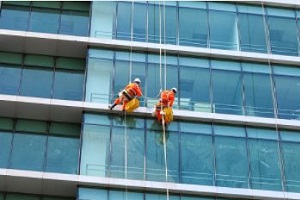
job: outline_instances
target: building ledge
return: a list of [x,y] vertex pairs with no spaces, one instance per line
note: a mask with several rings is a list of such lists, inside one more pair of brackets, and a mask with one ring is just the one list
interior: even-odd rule
[[128,50],[150,52],[159,54],[161,49],[169,54],[205,57],[206,58],[220,58],[238,61],[242,61],[261,62],[267,64],[271,63],[278,64],[284,64],[294,66],[299,66],[300,61],[300,57],[269,54],[237,51],[233,50],[225,50],[194,47],[164,44],[160,44],[141,42],[119,40],[88,37],[84,37],[65,35],[51,34],[31,32],[0,29],[0,51],[21,53],[40,54],[52,56],[74,57],[77,58],[86,58],[88,48],[92,47],[95,48],[106,48],[114,50]]
[[[82,116],[84,112],[101,113],[114,113],[116,114],[121,112],[121,107],[119,104],[112,112],[108,108],[108,104],[76,101],[74,101],[29,97],[9,95],[0,95],[0,116],[4,117],[21,118],[41,120],[52,121],[56,121],[76,123],[82,123]],[[223,123],[235,125],[249,125],[261,127],[276,128],[282,128],[292,130],[300,130],[300,120],[292,120],[269,118],[246,116],[211,113],[182,110],[174,110],[174,119],[186,120],[189,121]],[[154,118],[151,115],[153,108],[140,107],[135,110],[136,111],[128,115],[150,118]]]
[[300,200],[300,193],[295,193],[274,191],[258,190],[236,188],[220,187],[199,185],[174,183],[170,182],[160,182],[150,181],[134,180],[113,178],[97,177],[78,175],[61,174],[57,173],[41,172],[0,168],[0,191],[5,192],[12,192],[47,195],[52,195],[70,197],[77,197],[78,187],[109,188],[115,189],[138,190],[144,192],[167,192],[167,190],[171,193],[212,196],[235,198],[262,199],[279,200],[287,199],[296,200]]

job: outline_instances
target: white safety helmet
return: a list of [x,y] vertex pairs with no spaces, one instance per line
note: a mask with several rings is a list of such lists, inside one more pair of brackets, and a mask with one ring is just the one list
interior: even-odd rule
[[177,92],[177,87],[176,89],[175,87],[171,89],[176,95]]
[[141,82],[139,78],[136,78],[135,77],[134,82],[140,84]]

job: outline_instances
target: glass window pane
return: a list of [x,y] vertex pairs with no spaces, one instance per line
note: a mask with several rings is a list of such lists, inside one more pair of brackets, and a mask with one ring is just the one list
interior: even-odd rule
[[177,38],[177,8],[172,6],[160,6],[163,8],[162,15],[162,26],[164,31],[162,31],[162,43],[165,44],[176,44]]
[[62,69],[66,69],[77,70],[84,71],[86,67],[86,61],[84,59],[80,59],[68,58],[60,57],[56,59],[56,68]]
[[131,179],[135,179],[142,180],[144,179],[144,145],[144,130],[142,129],[128,129],[127,132],[127,169],[128,175],[127,173],[127,178]]
[[12,130],[13,128],[13,120],[10,118],[4,118],[0,117],[0,130]]
[[214,143],[215,147],[216,159],[216,185],[219,186],[225,187],[244,188],[248,188],[248,163],[246,147],[246,141],[245,137],[240,138],[236,137],[228,137],[222,136],[223,134],[241,136],[246,134],[243,128],[237,127],[221,126],[215,125],[215,132],[216,134]]
[[43,121],[29,120],[18,119],[16,125],[16,131],[27,131],[37,133],[46,133],[47,127],[47,123]]
[[2,64],[0,64],[0,93],[3,94],[13,95],[17,95],[19,94],[19,90],[21,77],[21,68],[18,66],[14,66]]
[[[250,174],[251,188],[256,189],[269,190],[282,191],[281,178],[280,168],[279,155],[278,145],[276,140],[268,140],[264,139],[254,138],[253,139],[249,138],[248,142],[250,158],[250,170],[251,170]],[[261,134],[272,134],[275,138],[277,133],[273,130],[255,129],[248,128],[247,130],[250,135],[253,133],[260,135]]]
[[264,21],[262,13],[262,9],[261,7],[251,6],[239,5],[238,8],[239,12],[240,12],[238,16],[239,18],[240,41],[240,47],[241,51],[257,52],[261,52],[263,53],[267,52],[266,43],[265,30]]
[[[86,93],[85,101],[92,102],[106,103],[110,103],[112,98],[111,94],[112,92],[113,70],[113,52],[109,51],[97,50],[90,50],[89,53],[89,58],[87,62],[88,64],[87,70]],[[105,58],[101,59],[97,57],[102,57],[100,56],[104,57]],[[101,87],[98,86],[101,85]]]
[[156,5],[150,4],[149,3],[148,10],[148,41],[150,42],[166,44],[176,44],[177,28],[177,10],[175,6],[170,6],[162,4],[156,3],[154,4]]
[[161,29],[160,24],[160,20],[159,16],[160,14],[160,10],[158,6],[159,5],[155,5],[149,4],[148,7],[148,42],[157,43],[161,42],[160,41],[160,31]]
[[[243,68],[244,72],[244,86],[245,102],[246,106],[245,107],[246,115],[252,116],[269,117],[274,118],[274,112],[273,108],[274,108],[273,104],[272,85],[271,78],[269,73],[259,73],[263,69],[267,69],[264,71],[269,71],[271,70],[269,66],[265,65],[245,63],[242,63]],[[259,71],[255,69],[261,70]]]
[[205,185],[213,185],[213,159],[212,144],[212,140],[211,135],[207,135],[187,133],[181,133],[181,153],[182,165],[181,167],[182,183],[196,184]]
[[32,4],[33,7],[49,8],[53,8],[60,9],[61,7],[62,2],[56,1],[33,1]]
[[[275,67],[274,70],[275,73],[274,78],[277,97],[278,111],[278,116],[279,118],[288,119],[300,119],[300,109],[299,105],[300,99],[300,91],[299,87],[300,83],[300,69],[298,68],[292,68],[286,67],[282,66],[284,67]],[[289,71],[294,74],[292,76],[288,75],[286,75]]]
[[131,40],[131,19],[132,7],[132,3],[124,2],[118,2],[117,21],[117,39],[126,40]]
[[88,13],[77,12],[73,11],[62,11],[61,17],[60,20],[59,34],[73,35],[80,36],[87,36],[89,32],[89,18]]
[[100,1],[94,1],[92,4],[92,10],[91,27],[91,37],[107,38],[110,39],[114,38],[115,32],[114,34],[114,30],[116,11],[116,2]]
[[10,155],[11,147],[11,143],[13,134],[12,133],[0,131],[0,145],[1,149],[0,154],[0,168],[8,168],[9,157]]
[[124,128],[119,128],[115,127],[117,128],[113,128],[112,132],[111,141],[111,161],[110,166],[111,172],[110,170],[111,176],[111,177],[118,178],[124,178],[126,177],[125,173],[125,169],[127,170],[127,167],[125,168],[125,162],[129,163],[128,162],[128,158],[126,161],[125,158],[125,139]]
[[13,30],[26,31],[28,27],[29,11],[29,7],[25,7],[7,6],[3,5],[1,8],[0,27],[2,29],[8,29]]
[[146,28],[147,22],[146,24],[147,10],[147,6],[144,4],[134,3],[133,24],[133,40],[136,41],[140,41],[144,42],[146,39]]
[[[222,70],[212,69],[212,75],[213,97],[213,112],[217,113],[236,114],[241,115],[242,113],[242,76],[239,71]],[[233,62],[217,62],[211,61],[212,67],[214,69],[214,65],[218,66],[219,65],[225,68],[239,68],[239,63]]]
[[59,12],[58,10],[54,10],[38,8],[32,8],[30,19],[29,31],[37,32],[50,33],[56,34],[58,33],[59,21]]
[[22,82],[20,92],[21,95],[26,96],[42,97],[46,98],[50,98],[51,92],[52,81],[53,71],[51,70],[45,70],[31,69],[25,68],[23,71],[22,78]]
[[210,8],[216,5],[218,8],[215,9],[221,9],[216,11],[214,10],[210,10],[209,13],[210,35],[210,46],[211,48],[222,49],[237,50],[238,39],[237,24],[237,20],[236,13],[232,11],[228,10],[229,11],[220,11],[222,10],[230,5],[231,6],[230,4],[220,3],[213,3],[209,2],[208,4]]
[[0,63],[11,64],[22,64],[22,54],[15,53],[1,52],[0,53]]
[[14,169],[29,170],[39,171],[43,171],[45,153],[46,151],[46,136],[21,133],[15,133],[13,141],[13,145],[10,168]]
[[59,135],[75,137],[79,137],[81,130],[81,128],[80,124],[64,123],[53,122],[50,124],[50,128],[49,133],[55,135]]
[[55,73],[53,89],[53,98],[67,100],[81,101],[83,96],[84,75],[83,73],[78,73],[70,71],[56,71]]
[[106,177],[108,174],[107,170],[109,167],[107,162],[109,162],[110,150],[110,127],[106,126],[94,125],[84,124],[83,131],[82,146],[81,150],[80,173],[81,175],[96,176]]
[[90,2],[86,1],[80,1],[76,2],[68,1],[64,1],[63,4],[62,9],[65,10],[72,10],[81,11],[88,12],[90,8]]
[[34,66],[44,67],[48,67],[50,68],[54,67],[54,57],[50,56],[31,55],[25,55],[24,62],[25,65]]
[[180,69],[179,67],[180,78],[179,82],[180,88],[180,108],[186,110],[191,110],[203,112],[211,112],[210,95],[210,71],[208,63],[208,60],[193,59],[189,59],[189,63],[183,58],[179,58]]
[[[205,2],[195,2],[198,4],[203,5],[204,9],[196,8],[188,8],[180,7],[179,10],[179,44],[182,45],[190,46],[207,47],[208,27],[207,11],[205,8]],[[183,2],[179,2],[179,6],[181,3]]]
[[282,141],[281,145],[282,149],[282,154],[284,166],[285,179],[285,183],[286,191],[291,192],[296,192],[300,191],[300,171],[298,170],[300,167],[300,153],[299,155],[300,149],[299,132],[283,131],[281,131],[281,136],[284,137],[287,135],[291,138],[293,136],[299,139],[298,140],[297,142],[291,141]]
[[79,187],[78,194],[78,200],[108,200],[108,193],[106,189],[99,189],[87,188]]
[[290,14],[285,16],[280,16],[279,12],[283,11],[282,9],[268,8],[267,11],[268,16],[267,19],[270,34],[270,38],[271,48],[273,54],[278,54],[296,56],[298,55],[298,51],[297,26],[294,11],[290,10],[289,12],[286,10],[284,10]]
[[44,171],[50,172],[54,172],[72,174],[77,174],[78,159],[79,145],[79,139],[77,138],[72,138],[54,137],[50,136],[48,139],[47,147],[46,166],[46,170]]
[[18,194],[8,193],[6,196],[6,200],[38,200],[40,199],[39,196],[36,196],[24,194]]

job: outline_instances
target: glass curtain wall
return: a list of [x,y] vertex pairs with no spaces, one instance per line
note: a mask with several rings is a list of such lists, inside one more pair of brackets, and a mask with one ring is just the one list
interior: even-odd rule
[[207,13],[206,2],[192,2],[180,1],[179,4],[179,14],[178,12],[179,18],[179,45],[188,46],[202,47],[206,48],[207,47],[208,37],[208,20]]
[[299,103],[300,99],[300,68],[291,67],[285,66],[274,65],[273,67],[274,73],[274,79],[276,92],[277,96],[278,112],[278,116],[279,118],[290,119],[295,119],[299,120],[300,118],[300,107]]
[[[131,190],[123,190],[113,189],[93,188],[79,187],[78,196],[78,200],[124,200],[128,199],[135,200],[164,200],[168,197],[167,196],[166,192],[156,193],[158,192],[143,192]],[[209,197],[205,196],[188,195],[178,194],[177,194],[169,194],[169,199],[172,200],[233,200],[236,198]],[[242,200],[246,200],[248,199],[244,199],[238,198]]]
[[298,38],[298,32],[296,20],[295,15],[295,11],[293,10],[285,10],[276,8],[268,7],[266,8],[267,16],[267,21],[269,30],[270,44],[272,54],[276,54],[293,56],[297,56],[298,54],[298,47],[299,43]]
[[67,123],[50,122],[20,119],[14,120],[10,118],[0,118],[0,142],[1,146],[0,159],[0,168],[27,170],[51,172],[71,174],[78,174],[79,145],[80,125]]
[[[141,106],[151,108],[157,101],[157,95],[161,89],[169,89],[173,87],[178,87],[174,107],[176,109],[229,114],[274,118],[278,108],[278,118],[285,119],[299,119],[299,108],[300,94],[299,92],[300,72],[298,68],[289,66],[273,65],[251,62],[242,62],[202,58],[168,55],[160,57],[156,54],[149,54],[138,52],[115,51],[90,49],[88,63],[86,91],[86,101],[103,103],[107,104],[112,102],[119,92],[131,81],[136,77],[140,78],[142,82],[143,97],[141,99]],[[13,68],[9,73],[16,72],[11,82],[17,81],[21,70]],[[162,59],[162,65],[158,62]],[[13,86],[11,90],[17,90]]]
[[251,5],[240,3],[208,2],[147,2],[141,2],[119,2],[113,3],[99,2],[93,3],[93,15],[91,31],[91,37],[117,38],[117,39],[156,43],[209,48],[263,53],[267,53],[267,44],[270,44],[272,54],[295,56],[299,56],[299,11],[294,9],[286,8],[280,8],[263,5]]
[[240,46],[240,50],[242,51],[255,52],[267,53],[266,39],[265,35],[266,31],[264,23],[263,8],[258,6],[253,6],[239,5],[237,6],[238,12],[239,28]]
[[25,31],[39,32],[46,33],[61,34],[81,36],[87,36],[89,32],[89,12],[90,2],[64,2],[54,1],[56,2],[44,1],[40,2],[36,1],[29,2],[9,1],[3,1],[1,8],[0,24],[0,28],[5,29]]
[[81,101],[83,96],[84,88],[83,90],[85,70],[85,60],[81,59],[68,58],[64,57],[57,57],[29,54],[23,54],[4,52],[0,52],[0,92],[3,94],[29,96],[34,97],[51,98],[67,100]]
[[[281,130],[275,128],[261,128],[249,126],[238,126],[219,124],[199,123],[184,121],[174,121],[168,128],[166,135],[168,182],[214,186],[237,188],[246,188],[262,190],[285,191],[297,191],[300,178],[297,170],[299,155],[299,131]],[[162,182],[166,181],[165,172],[163,133],[161,127],[156,121],[148,119],[128,117],[125,120],[116,115],[108,115],[85,114],[84,119],[80,175],[109,177]]]

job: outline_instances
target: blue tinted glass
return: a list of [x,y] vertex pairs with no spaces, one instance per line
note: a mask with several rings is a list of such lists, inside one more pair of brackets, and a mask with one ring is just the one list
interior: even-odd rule
[[177,36],[177,11],[176,7],[167,6],[163,6],[162,19],[162,27],[164,27],[162,33],[162,43],[165,44],[176,44]]
[[46,9],[33,8],[31,13],[30,20],[29,31],[39,32],[48,33],[54,33],[54,34],[58,33],[59,21],[59,11],[54,10]]
[[[219,186],[225,187],[244,188],[248,188],[248,163],[246,147],[246,142],[245,138],[225,137],[219,136],[215,136],[215,141],[216,165],[216,185]],[[236,129],[231,130],[234,132]]]
[[27,7],[18,7],[2,6],[1,10],[0,23],[0,28],[3,29],[18,30],[22,31],[26,31],[28,27],[29,12],[29,8]]
[[164,153],[163,136],[163,132],[161,131],[148,131],[146,134],[146,180],[155,181],[160,181],[164,182],[167,178],[161,174],[165,174],[165,168]]
[[157,43],[176,44],[177,26],[177,14],[176,7],[169,6],[161,4],[159,6],[158,3],[155,5],[149,5],[148,8],[148,41],[151,42]]
[[270,15],[274,14],[274,16],[268,16],[267,19],[270,34],[270,38],[271,48],[273,54],[281,54],[286,55],[297,56],[298,54],[298,47],[297,30],[297,26],[295,17],[293,12],[288,16],[280,16],[279,12],[273,13],[271,9],[270,11],[268,8],[268,14]]
[[20,93],[20,95],[27,96],[50,98],[51,91],[52,81],[53,72],[49,70],[43,70],[29,69],[25,69],[23,70],[22,79],[22,83]]
[[99,189],[87,188],[79,187],[78,192],[78,200],[108,200],[108,193],[106,189]]
[[125,149],[125,133],[124,128],[113,128],[112,132],[111,141],[111,160],[110,165],[111,163],[110,170],[111,170],[110,173],[111,177],[118,178],[125,178],[127,175],[125,170],[126,168],[127,171],[127,167],[125,168],[125,162],[129,163],[128,162],[128,157],[125,157],[125,152],[127,152]]
[[279,118],[288,119],[300,119],[300,112],[299,108],[300,96],[300,92],[299,88],[300,82],[300,77],[293,76],[279,75],[274,75],[275,84],[277,97],[278,109],[278,116]]
[[[250,170],[251,170],[250,174],[251,188],[256,189],[273,190],[280,191],[282,190],[280,169],[279,156],[278,144],[275,140],[271,141],[272,140],[256,139],[249,139],[248,142],[250,161]],[[270,130],[257,130],[257,134],[271,134]],[[261,138],[264,136],[258,136]]]
[[77,174],[78,159],[79,145],[79,139],[75,138],[52,137],[48,137],[47,151],[46,162],[46,170],[44,171],[50,172],[54,172],[72,174]]
[[62,72],[56,71],[55,74],[53,90],[53,98],[68,100],[82,101],[83,91],[83,86],[84,78],[82,73],[75,73],[70,71],[66,72],[60,71]]
[[1,149],[0,154],[0,168],[7,168],[8,166],[9,157],[11,149],[12,134],[8,132],[0,132],[0,145]]
[[179,44],[181,45],[194,46],[207,47],[208,27],[207,11],[203,9],[187,8],[181,8],[183,7],[179,8]]
[[144,178],[144,130],[142,129],[130,129],[128,130],[127,131],[127,163],[128,165],[127,170],[128,174],[127,178],[132,179],[136,179],[143,180]]
[[146,39],[146,27],[147,23],[146,22],[147,12],[147,8],[145,4],[134,3],[133,24],[133,40],[136,41],[145,41]]
[[[244,72],[244,81],[245,99],[246,107],[245,105],[246,115],[254,116],[269,117],[274,118],[273,101],[272,89],[271,84],[272,86],[270,75],[266,73],[260,73],[255,70],[255,67],[265,68],[267,71],[269,68],[268,66],[260,65],[243,64],[243,66],[247,67],[246,72]],[[250,67],[253,66],[252,70],[251,71]]]
[[46,136],[38,135],[33,135],[21,133],[21,134],[16,133],[13,140],[11,162],[10,168],[15,169],[30,170],[39,171],[43,171],[45,153],[46,151]]
[[88,14],[84,13],[77,12],[71,11],[63,11],[61,15],[60,22],[59,34],[63,34],[81,36],[86,36],[88,35],[89,25],[89,19]]
[[[242,115],[242,74],[238,71],[221,70],[213,69],[212,72],[213,97],[213,112],[217,113],[238,114]],[[215,67],[220,68],[220,67],[225,68],[231,68],[235,70],[239,69],[239,64],[232,62],[212,62],[212,69],[215,65]]]
[[213,159],[212,144],[212,140],[211,136],[203,135],[198,135],[186,133],[181,133],[181,154],[182,164],[181,169],[182,183],[198,184],[205,185],[213,185]]
[[21,69],[16,67],[14,67],[7,65],[0,64],[0,93],[3,94],[18,95],[20,83],[21,75]]
[[210,36],[210,48],[223,49],[236,50],[237,48],[238,39],[236,17],[236,13],[232,12],[218,11],[209,10]]
[[117,39],[127,40],[131,40],[131,22],[132,4],[130,3],[122,2],[118,2],[117,19]]
[[266,44],[265,29],[264,25],[263,16],[262,15],[246,14],[239,14],[239,18],[240,38],[240,47],[241,51],[258,52],[265,52],[267,51]]
[[[300,153],[299,155],[300,149],[300,144],[298,141],[297,143],[291,142],[282,142],[282,154],[284,166],[285,180],[286,191],[291,192],[299,192],[300,190],[300,171],[298,170],[300,167]],[[300,133],[296,133],[294,134],[298,134]]]
[[186,110],[191,110],[203,112],[211,112],[210,96],[209,91],[210,93],[210,70],[207,68],[192,67],[184,66],[180,66],[180,78],[179,82],[180,88],[180,108]]

